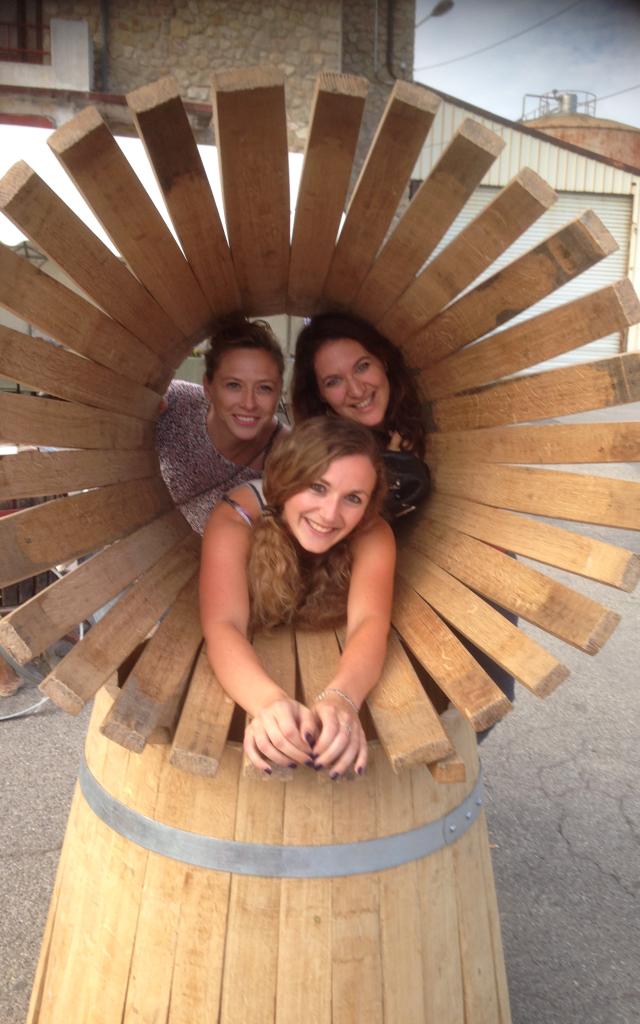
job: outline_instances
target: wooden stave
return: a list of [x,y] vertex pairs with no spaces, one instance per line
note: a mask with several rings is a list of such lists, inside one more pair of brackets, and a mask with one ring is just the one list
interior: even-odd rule
[[[241,75],[236,77],[237,84],[236,87],[238,87],[242,88],[243,86],[243,76]],[[252,82],[252,86],[256,86],[256,82]],[[437,312],[433,318],[437,318],[438,313]],[[270,81],[266,84],[273,85]],[[224,88],[228,88],[228,83],[224,87]],[[231,92],[233,87],[231,82]],[[73,136],[73,130],[72,128],[71,133]],[[251,75],[249,75],[248,78],[251,79]],[[67,131],[66,134],[69,134],[69,131]],[[366,315],[366,310],[361,310],[364,311]],[[199,328],[199,334],[200,332],[200,326]],[[258,85],[260,84],[258,80]]]

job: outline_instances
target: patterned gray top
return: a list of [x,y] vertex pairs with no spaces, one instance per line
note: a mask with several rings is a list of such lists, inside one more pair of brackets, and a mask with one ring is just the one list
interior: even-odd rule
[[226,491],[261,476],[260,470],[231,462],[214,446],[208,434],[206,422],[208,404],[202,385],[176,380],[171,383],[166,394],[167,408],[156,424],[155,443],[163,478],[175,503],[194,530],[202,535],[210,514],[217,502]]

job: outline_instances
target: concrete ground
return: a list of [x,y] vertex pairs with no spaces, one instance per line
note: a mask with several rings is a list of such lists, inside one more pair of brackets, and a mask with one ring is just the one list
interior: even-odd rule
[[[481,750],[489,798],[488,817],[506,953],[514,1024],[636,1024],[640,1019],[640,916],[637,897],[640,879],[639,715],[638,711],[639,597],[580,580],[579,589],[623,614],[623,622],[601,653],[594,659],[544,635],[543,643],[572,668],[571,678],[545,703],[519,687],[516,708],[487,738]],[[0,830],[0,1024],[23,1024],[45,917],[87,721],[87,711],[76,720],[48,705],[33,717],[0,722],[0,784],[2,796]],[[639,551],[638,536],[627,531],[590,527],[589,534]],[[38,694],[30,685],[0,702],[0,716],[33,703]],[[593,471],[640,481],[640,465],[620,467],[593,467]],[[640,406],[615,411],[615,419],[640,419]],[[571,584],[572,578],[557,572],[557,577]]]
[[[581,579],[578,589],[623,615],[621,623],[600,654],[592,659],[531,627],[525,627],[573,671],[569,679],[547,702],[540,702],[520,687],[515,711],[487,739],[482,752],[490,797],[488,818],[509,979],[514,1024],[636,1024],[640,1019],[640,716],[638,690],[640,679],[640,588],[630,595]],[[630,531],[558,523],[640,553],[640,536]],[[640,403],[608,411],[569,417],[562,421],[640,420]],[[584,466],[583,471],[640,482],[640,464]],[[576,578],[556,570],[552,575],[570,586]]]

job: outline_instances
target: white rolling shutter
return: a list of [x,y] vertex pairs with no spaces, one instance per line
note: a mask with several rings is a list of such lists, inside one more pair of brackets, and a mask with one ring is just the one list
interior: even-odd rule
[[[472,288],[539,243],[588,209],[593,210],[601,219],[618,243],[618,250],[526,311],[505,324],[505,328],[617,281],[627,276],[629,245],[632,216],[632,196],[561,192],[556,203],[495,262],[490,269],[473,282]],[[623,350],[623,336],[618,332],[561,355],[552,360],[536,365],[536,370],[554,368],[615,355]],[[496,196],[499,190],[491,187],[480,187],[475,192],[438,247],[437,253]]]

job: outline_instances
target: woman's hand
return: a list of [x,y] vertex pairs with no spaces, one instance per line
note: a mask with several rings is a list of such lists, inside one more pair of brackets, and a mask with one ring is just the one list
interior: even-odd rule
[[363,729],[355,709],[338,693],[328,689],[321,698],[314,703],[313,708],[319,730],[319,734],[313,749],[315,757],[315,767],[328,769],[331,779],[337,779],[343,775],[351,768],[359,775],[363,774],[367,764],[368,748]]
[[255,767],[270,775],[272,764],[292,767],[299,764],[312,763],[312,745],[318,730],[314,715],[303,705],[287,696],[274,700],[261,709],[246,727],[243,745],[248,758]]

